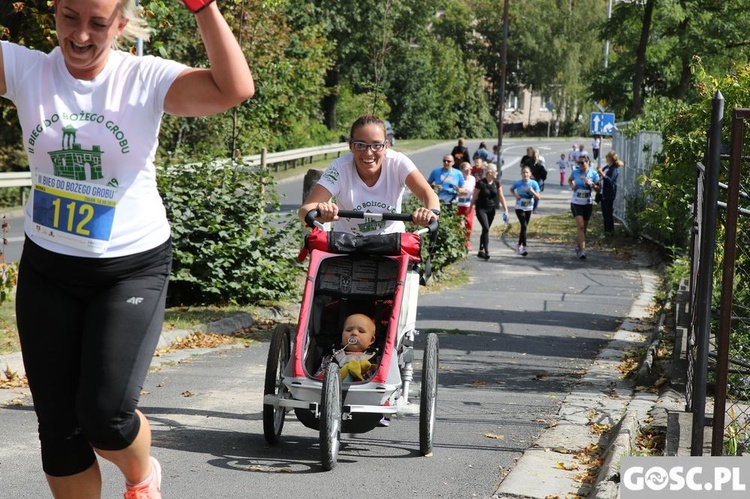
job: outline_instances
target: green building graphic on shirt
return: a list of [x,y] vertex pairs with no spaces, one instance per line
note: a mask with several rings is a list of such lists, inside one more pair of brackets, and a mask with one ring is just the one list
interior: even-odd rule
[[102,158],[102,153],[100,146],[93,145],[91,150],[85,150],[76,141],[76,129],[68,124],[63,130],[62,149],[49,152],[54,168],[54,175],[59,177],[82,181],[103,179],[101,156]]

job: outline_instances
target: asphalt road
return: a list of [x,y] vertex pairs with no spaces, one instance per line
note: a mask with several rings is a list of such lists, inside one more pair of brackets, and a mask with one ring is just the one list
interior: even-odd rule
[[[242,349],[214,350],[185,360],[156,358],[159,369],[148,376],[141,406],[153,425],[154,451],[164,468],[163,493],[166,498],[322,497],[329,498],[362,494],[407,497],[490,497],[514,462],[556,418],[561,402],[626,316],[642,285],[632,264],[592,251],[585,262],[575,259],[572,246],[529,240],[529,256],[523,259],[512,252],[516,242],[492,237],[493,258],[487,262],[471,257],[464,263],[472,283],[455,289],[421,294],[417,325],[422,332],[437,331],[440,342],[439,390],[433,458],[419,457],[418,419],[404,418],[365,434],[343,436],[338,466],[328,473],[321,470],[317,434],[288,416],[280,445],[272,447],[264,442],[261,419],[263,378],[268,345],[265,341]],[[40,467],[35,419],[30,400],[23,390],[15,390],[17,402],[0,408],[0,498],[50,498]],[[509,141],[503,180],[517,179],[517,162],[528,144],[542,149],[548,161],[571,146],[568,141]],[[542,214],[565,212],[568,206],[569,190],[548,184],[540,209]],[[411,155],[424,172],[437,166],[439,158],[454,145],[450,143]],[[121,476],[108,464],[103,464],[105,498],[122,497]],[[421,363],[420,353],[412,392],[418,394]],[[421,351],[425,334],[418,337],[417,352]]]

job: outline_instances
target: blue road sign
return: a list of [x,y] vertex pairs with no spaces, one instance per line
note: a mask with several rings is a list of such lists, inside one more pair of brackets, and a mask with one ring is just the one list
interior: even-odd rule
[[615,122],[615,113],[601,113],[591,112],[590,129],[590,135],[613,135]]

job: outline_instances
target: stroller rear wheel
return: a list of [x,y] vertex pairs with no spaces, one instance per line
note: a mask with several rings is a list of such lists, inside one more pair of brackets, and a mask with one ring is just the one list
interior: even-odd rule
[[438,369],[438,336],[434,333],[430,333],[427,337],[427,341],[425,347],[423,360],[421,390],[420,395],[420,421],[419,425],[420,441],[420,453],[424,456],[429,456],[432,454],[433,436],[436,414],[437,381]]
[[340,367],[334,362],[330,362],[326,368],[323,380],[323,389],[321,397],[320,431],[319,435],[323,469],[327,471],[331,470],[336,465],[339,450],[342,413],[342,397],[340,373]]
[[[278,324],[274,330],[269,349],[264,386],[264,395],[277,395],[280,400],[286,392],[286,388],[283,382],[283,372],[290,357],[290,329],[288,325]],[[263,421],[264,435],[267,442],[272,445],[278,443],[282,432],[286,412],[286,408],[269,404],[263,404]]]

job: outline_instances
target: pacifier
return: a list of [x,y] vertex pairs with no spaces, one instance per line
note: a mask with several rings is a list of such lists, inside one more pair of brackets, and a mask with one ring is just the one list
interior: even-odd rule
[[358,343],[358,339],[357,338],[352,336],[353,337],[349,337],[347,341],[348,345],[354,345]]

